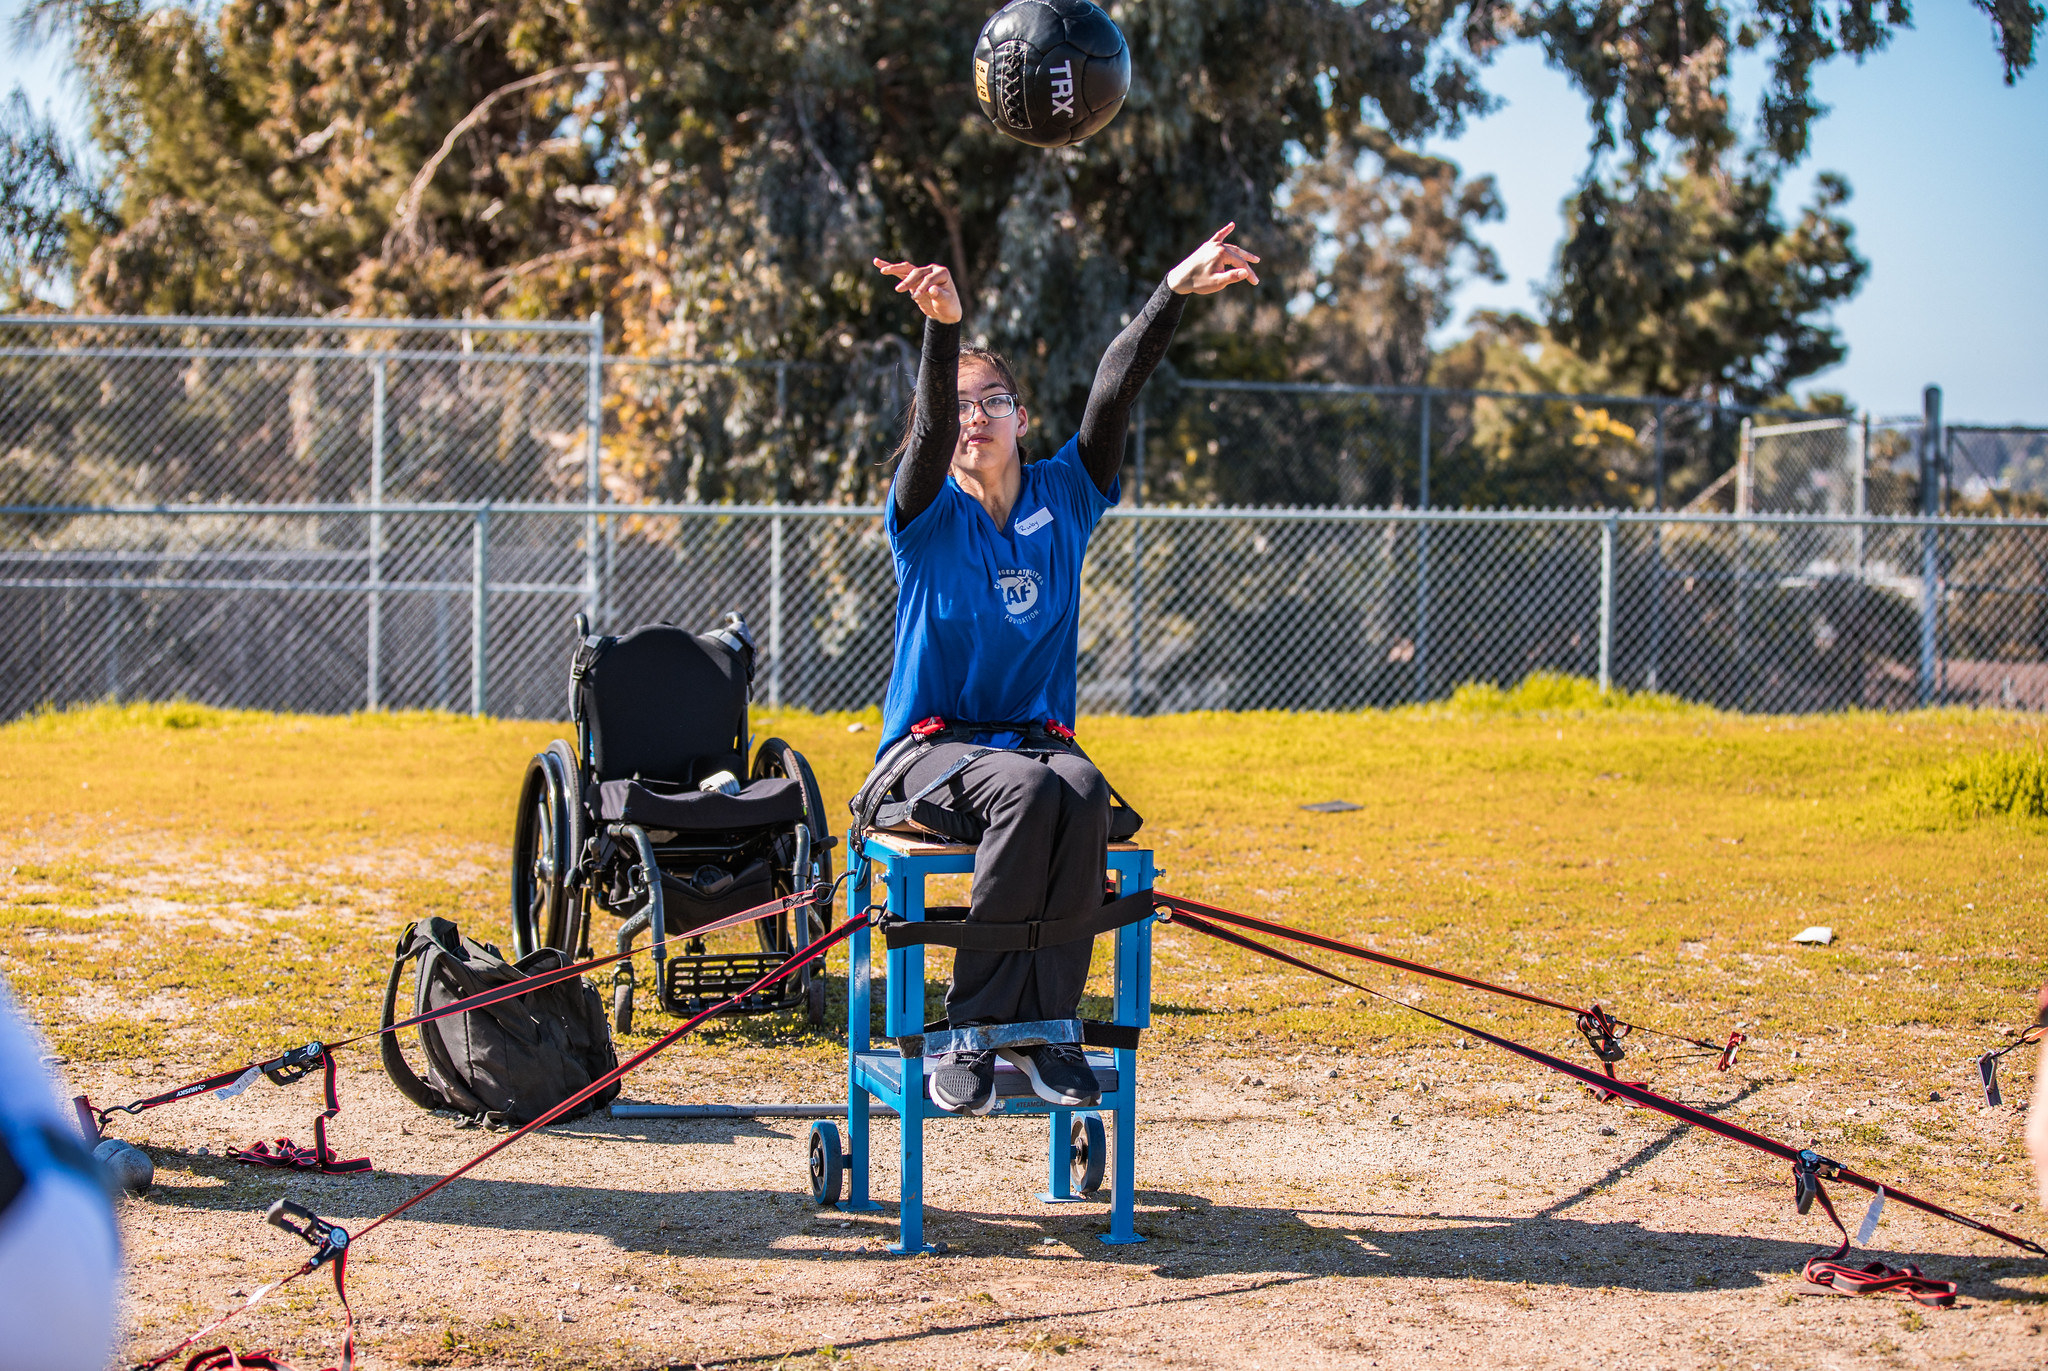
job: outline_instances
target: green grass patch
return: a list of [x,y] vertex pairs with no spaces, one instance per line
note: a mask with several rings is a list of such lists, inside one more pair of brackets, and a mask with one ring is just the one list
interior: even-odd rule
[[[1551,677],[1433,707],[1344,714],[1222,713],[1083,721],[1089,750],[1144,816],[1166,888],[1575,1001],[1596,998],[1648,1023],[1718,1034],[1740,1022],[1759,1038],[1934,1030],[1963,1046],[2022,1018],[2048,936],[2048,874],[2037,823],[1960,816],[1922,823],[1898,804],[1903,792],[1930,806],[1930,778],[1969,777],[1968,794],[2039,796],[2040,725],[2021,716],[1959,711],[1793,718],[1745,718]],[[220,1063],[370,1026],[398,929],[438,913],[479,938],[508,943],[506,862],[522,768],[563,725],[422,714],[313,717],[141,705],[42,713],[0,728],[0,819],[14,841],[0,872],[0,967],[62,1050],[80,1059]],[[1442,1040],[1421,1018],[1168,927],[1157,937],[1155,1040],[1265,1051],[1292,1044],[1362,1052]],[[877,717],[758,711],[755,736],[783,735],[812,760],[836,820],[872,761]],[[1450,989],[1369,975],[1431,1009],[1574,1051],[1569,1023]],[[790,1047],[829,1057],[834,1041],[781,1018],[725,1024],[692,1051]],[[1813,922],[1837,929],[1832,948],[1792,947],[1789,936]],[[1348,814],[1309,813],[1302,805],[1335,798],[1361,806]],[[1980,817],[2030,812],[2009,799],[1971,808]]]

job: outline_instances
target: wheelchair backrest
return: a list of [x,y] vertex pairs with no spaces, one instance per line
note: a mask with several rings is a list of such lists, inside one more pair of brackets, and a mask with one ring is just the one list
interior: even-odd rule
[[636,777],[687,786],[724,769],[745,779],[751,646],[736,646],[731,634],[700,635],[666,624],[640,627],[620,636],[593,641],[576,655],[582,669],[574,684],[575,709],[588,760],[598,781]]

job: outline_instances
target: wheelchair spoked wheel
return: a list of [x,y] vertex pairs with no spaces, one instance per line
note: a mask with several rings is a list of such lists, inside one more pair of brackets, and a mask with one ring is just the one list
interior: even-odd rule
[[[832,880],[832,863],[828,844],[831,834],[821,791],[810,766],[800,753],[779,737],[764,741],[755,754],[751,780],[785,778],[798,780],[804,798],[805,822],[812,836],[811,860],[815,876],[795,871],[795,835],[779,835],[775,840],[776,894],[791,894],[808,880],[829,885]],[[757,922],[755,926],[762,951],[785,956],[822,935],[829,925],[829,908],[814,904],[797,909],[791,915]],[[816,966],[803,972],[807,1019],[814,1025],[823,1024],[825,1009],[823,980]]]
[[511,897],[514,945],[518,956],[524,957],[543,947],[555,947],[573,956],[572,942],[577,934],[574,916],[579,893],[573,883],[578,824],[570,792],[570,778],[575,774],[559,754],[567,746],[558,741],[530,761],[519,799],[511,867]]

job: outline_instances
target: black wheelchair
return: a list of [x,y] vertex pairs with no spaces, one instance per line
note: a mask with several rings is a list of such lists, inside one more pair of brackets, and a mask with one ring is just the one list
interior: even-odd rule
[[[585,615],[576,615],[577,647],[571,666],[570,701],[577,741],[554,740],[528,764],[518,805],[511,878],[514,941],[520,957],[547,946],[578,959],[590,958],[593,910],[624,920],[615,935],[619,952],[628,953],[639,934],[649,932],[659,1006],[671,1014],[691,1015],[748,987],[828,928],[829,897],[753,924],[760,951],[713,953],[691,932],[713,921],[807,889],[831,885],[831,832],[813,770],[801,754],[778,738],[750,747],[749,708],[755,649],[742,617],[729,612],[720,628],[701,635],[664,623],[613,636],[591,635]],[[733,1013],[764,1013],[803,1008],[813,1025],[824,1022],[826,987],[816,964],[735,1005]],[[637,984],[630,957],[615,964],[613,1012],[617,1032],[630,1032]],[[669,938],[684,939],[682,953],[670,955]]]

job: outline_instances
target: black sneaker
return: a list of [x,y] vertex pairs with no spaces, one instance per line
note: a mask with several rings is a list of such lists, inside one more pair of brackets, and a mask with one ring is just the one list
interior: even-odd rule
[[993,1051],[957,1051],[943,1055],[931,1073],[930,1092],[933,1101],[942,1109],[962,1115],[987,1115],[994,1101],[995,1055]]
[[1042,1044],[1026,1048],[1001,1048],[997,1053],[1025,1073],[1038,1097],[1049,1103],[1062,1106],[1092,1107],[1100,1102],[1099,1086],[1080,1046],[1072,1044]]

